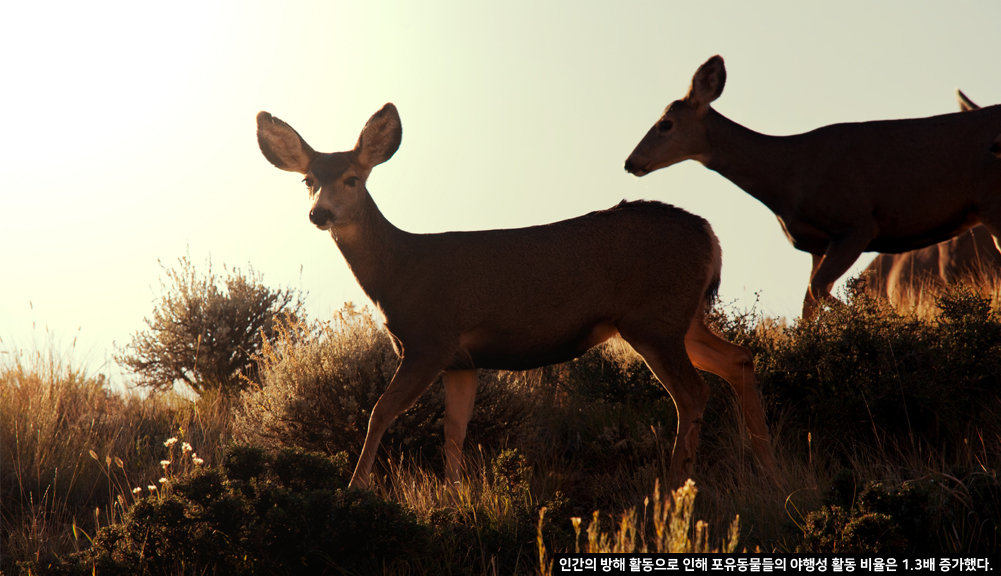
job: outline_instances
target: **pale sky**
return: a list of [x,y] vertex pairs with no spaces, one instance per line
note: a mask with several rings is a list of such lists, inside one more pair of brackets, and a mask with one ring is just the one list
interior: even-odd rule
[[504,1],[391,2],[8,2],[0,6],[0,103],[6,114],[0,153],[0,350],[30,347],[50,334],[66,345],[78,337],[75,355],[94,370],[117,372],[103,363],[145,323],[160,292],[160,260],[171,267],[188,250],[201,270],[210,254],[215,268],[253,266],[270,286],[308,290],[307,309],[314,318],[327,318],[347,300],[368,303],[329,235],[308,224],[306,191],[298,176],[274,169],[257,150],[254,116],[263,109],[289,122],[317,151],[349,150],[367,118],[386,102],[396,103],[403,122],[403,146],[389,162],[375,169],[367,187],[386,217],[403,230],[422,232],[520,227],[569,218],[628,199],[654,199],[674,204],[709,219],[724,248],[722,299],[747,307],[760,292],[760,309],[770,316],[798,317],[811,259],[790,246],[769,210],[719,175],[691,160],[639,179],[624,172],[622,162],[668,103],[683,96],[697,67],[714,53],[724,56],[728,75],[725,90],[714,106],[722,115],[760,132],[779,135],[803,132],[830,123],[936,115],[957,110],[956,87],[984,106],[1001,102],[998,54],[1001,2],[905,1],[680,2]]

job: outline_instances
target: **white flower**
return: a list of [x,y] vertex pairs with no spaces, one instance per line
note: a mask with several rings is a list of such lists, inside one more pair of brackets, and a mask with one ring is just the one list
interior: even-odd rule
[[167,460],[162,460],[161,459],[160,464],[165,470],[171,463],[171,461]]
[[134,494],[138,494],[141,493],[142,489],[141,487],[137,487],[132,490],[133,495]]
[[182,452],[185,453],[191,452],[193,450],[192,446],[189,443],[185,442],[182,445]]
[[155,492],[157,489],[158,488],[154,485],[148,485],[147,488],[150,492]]
[[169,448],[170,447],[177,442],[177,438],[176,437],[172,437],[170,438],[164,442],[164,445]]
[[160,484],[168,482],[168,479],[165,477],[161,477],[159,480]]
[[201,466],[204,462],[204,460],[200,458],[193,454],[192,458],[192,462],[197,466]]

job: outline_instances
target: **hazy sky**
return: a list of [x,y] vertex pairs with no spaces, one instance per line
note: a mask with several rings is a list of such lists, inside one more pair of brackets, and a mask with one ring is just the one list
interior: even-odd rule
[[500,1],[377,2],[7,2],[0,7],[0,102],[5,113],[0,158],[0,349],[26,348],[49,332],[66,344],[78,336],[77,356],[96,369],[144,323],[160,290],[160,260],[171,267],[187,248],[200,269],[210,254],[215,268],[253,266],[271,287],[292,286],[309,292],[307,307],[313,317],[326,318],[346,300],[368,303],[329,236],[308,224],[306,191],[296,175],[274,169],[257,150],[254,116],[263,109],[289,122],[318,151],[350,149],[366,119],[388,100],[397,104],[405,135],[399,153],[374,171],[367,187],[388,219],[404,230],[422,232],[518,227],[569,218],[628,199],[657,199],[686,208],[710,220],[724,248],[722,299],[748,306],[760,291],[760,307],[768,315],[798,317],[811,259],[790,247],[772,213],[728,181],[692,161],[637,179],[622,170],[627,155],[669,102],[683,96],[697,67],[714,53],[724,56],[729,78],[715,109],[743,125],[767,134],[797,134],[829,123],[932,115],[955,111],[957,86],[982,105],[1001,102],[998,54],[1001,2],[905,1],[679,2]]

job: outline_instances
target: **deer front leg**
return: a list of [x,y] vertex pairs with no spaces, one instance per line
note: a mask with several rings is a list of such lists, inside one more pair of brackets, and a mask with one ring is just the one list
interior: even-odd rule
[[368,488],[370,475],[382,436],[398,415],[409,409],[433,382],[445,363],[434,356],[430,357],[418,354],[404,356],[396,373],[386,390],[379,399],[372,411],[362,452],[348,487],[364,489]]
[[831,292],[834,284],[854,263],[876,235],[877,231],[874,224],[863,229],[854,230],[847,234],[831,240],[827,250],[823,256],[813,255],[813,269],[810,282],[803,309],[803,320],[809,320],[814,316],[820,304],[824,301],[836,301]]
[[452,370],[443,372],[443,381],[445,392],[445,418],[444,422],[446,465],[446,475],[449,482],[453,484],[460,482],[463,471],[463,460],[462,451],[468,423],[473,412],[477,382],[477,372],[474,368],[469,370]]

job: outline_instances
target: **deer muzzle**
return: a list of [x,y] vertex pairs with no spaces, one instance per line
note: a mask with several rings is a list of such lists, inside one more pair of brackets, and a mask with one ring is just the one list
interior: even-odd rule
[[324,208],[312,208],[309,213],[309,220],[316,226],[322,228],[329,222],[333,220],[333,214],[328,210]]

